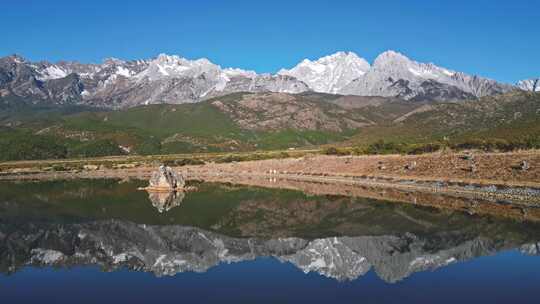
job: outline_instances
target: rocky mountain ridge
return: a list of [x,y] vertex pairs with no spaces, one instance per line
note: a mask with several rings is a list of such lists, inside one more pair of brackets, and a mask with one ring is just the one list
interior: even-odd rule
[[534,78],[532,79],[522,80],[517,83],[517,87],[518,87],[523,90],[527,91],[536,92],[540,92],[540,78]]
[[74,62],[59,62],[55,64],[46,62],[32,63],[17,55],[0,58],[0,97],[18,97],[31,104],[45,103],[56,104],[75,104],[109,108],[125,108],[141,105],[167,103],[174,104],[196,102],[204,99],[236,92],[276,92],[297,93],[309,90],[306,84],[291,77],[282,75],[258,74],[254,72],[237,69],[223,69],[206,59],[190,60],[181,57],[162,54],[155,58],[148,60],[125,61],[117,59],[107,59],[101,64],[82,64]]
[[189,103],[237,92],[261,92],[298,93],[309,91],[346,95],[395,97],[415,101],[443,101],[469,99],[508,92],[516,89],[539,91],[538,79],[519,82],[516,86],[501,83],[488,79],[442,68],[430,63],[418,63],[397,52],[387,51],[378,56],[372,64],[352,52],[339,52],[313,61],[306,59],[291,69],[283,69],[275,74],[258,74],[253,71],[221,67],[204,58],[192,60],[173,55],[162,54],[152,59],[126,61],[113,58],[106,59],[102,64],[87,64],[63,61],[52,63],[44,61],[31,62],[17,55],[0,58],[0,105],[9,106],[18,103],[32,104],[79,105],[117,109],[149,104],[167,103],[172,104]]

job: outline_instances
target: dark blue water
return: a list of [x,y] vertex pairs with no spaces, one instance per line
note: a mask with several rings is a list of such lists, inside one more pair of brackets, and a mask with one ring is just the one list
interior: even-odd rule
[[71,269],[46,269],[27,268],[11,276],[0,276],[0,292],[3,303],[156,303],[163,301],[170,303],[376,303],[538,303],[540,275],[540,257],[522,255],[516,251],[506,251],[493,256],[482,257],[469,261],[455,264],[429,272],[417,273],[402,281],[394,284],[385,283],[371,271],[359,279],[349,282],[341,282],[312,273],[305,274],[289,263],[283,263],[271,258],[263,258],[253,261],[220,265],[204,273],[184,273],[169,277],[158,278],[151,274],[124,270],[106,273],[92,267],[75,267]]
[[[540,303],[540,226],[537,208],[498,216],[452,210],[344,196],[316,196],[294,191],[212,184],[198,184],[199,190],[177,200],[151,200],[146,193],[134,191],[139,183],[101,181],[81,181],[27,183],[0,183],[0,303]],[[516,218],[516,214],[527,214],[527,218]]]

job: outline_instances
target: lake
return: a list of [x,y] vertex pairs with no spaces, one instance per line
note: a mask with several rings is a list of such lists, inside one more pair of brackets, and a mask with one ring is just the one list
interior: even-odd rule
[[[329,303],[538,303],[540,280],[540,221],[500,216],[345,195],[318,195],[295,190],[213,183],[196,183],[197,191],[185,193],[148,193],[136,190],[146,182],[130,180],[85,180],[22,182],[0,182],[0,294],[4,303],[142,303],[162,301],[197,303]],[[517,209],[516,213],[533,214],[538,211]]]

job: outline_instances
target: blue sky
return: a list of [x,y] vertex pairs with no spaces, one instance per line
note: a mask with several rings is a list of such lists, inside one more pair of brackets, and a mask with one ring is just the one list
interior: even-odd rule
[[264,72],[274,72],[283,67],[291,67],[304,58],[314,59],[341,50],[351,50],[371,62],[380,53],[388,49],[397,50],[418,61],[430,62],[456,70],[477,74],[507,82],[514,82],[520,79],[540,76],[540,0],[473,0],[341,1],[317,0],[301,1],[263,0],[129,1],[98,0],[86,1],[0,0],[0,56],[18,53],[32,60],[79,60],[85,62],[100,62],[107,57],[134,59],[153,57],[160,53],[176,54],[189,58],[205,57],[224,67],[237,67]]

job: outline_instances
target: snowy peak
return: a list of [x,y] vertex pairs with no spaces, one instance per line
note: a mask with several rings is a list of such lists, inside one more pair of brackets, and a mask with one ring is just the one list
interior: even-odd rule
[[104,59],[103,64],[106,65],[110,65],[108,66],[115,65],[121,65],[126,63],[125,61],[117,58],[111,57]]
[[370,66],[368,62],[353,52],[345,52],[341,51],[330,55],[319,58],[315,63],[326,65],[330,65],[330,66],[344,62],[354,64],[360,66],[363,70],[367,70]]
[[239,69],[240,68],[227,68],[222,71],[229,77],[242,77],[253,78],[257,76],[257,74],[255,71]]
[[495,81],[473,75],[469,75],[440,67],[432,63],[423,63],[417,62],[396,51],[386,51],[377,57],[369,71],[343,88],[339,93],[355,95],[368,96],[400,97],[408,100],[427,101],[437,100],[442,101],[467,99],[508,92],[514,88],[513,86],[499,83]]
[[443,68],[439,67],[431,63],[420,63],[410,59],[401,53],[390,50],[379,55],[375,60],[373,64],[373,69],[378,70],[385,71],[389,73],[404,74],[399,76],[404,76],[408,74],[413,77],[419,77],[425,79],[434,79],[445,78],[453,76],[456,72]]
[[140,79],[147,78],[151,81],[169,77],[197,77],[204,73],[209,73],[218,74],[222,68],[205,59],[190,60],[174,55],[159,54],[155,59],[149,61],[148,67],[136,76]]
[[8,56],[7,56],[1,59],[5,60],[4,61],[18,64],[22,64],[26,62],[26,59],[23,57],[17,54],[13,54]]
[[304,82],[312,89],[316,91],[330,93],[337,93],[344,87],[353,80],[363,75],[371,67],[365,59],[361,58],[352,52],[336,52],[338,53],[323,57],[315,61],[305,59],[296,66],[289,70],[283,69],[278,72],[278,74],[292,76]]
[[[539,79],[524,80],[514,86],[499,83],[493,80],[450,70],[428,63],[417,62],[398,52],[389,50],[379,55],[371,65],[364,59],[352,52],[338,52],[315,60],[305,59],[291,69],[282,69],[276,74],[263,74],[236,68],[223,68],[205,58],[192,60],[175,55],[160,54],[150,59],[127,61],[110,57],[99,64],[86,64],[73,61],[47,62],[30,62],[17,55],[0,58],[0,75],[8,75],[0,80],[0,90],[10,88],[9,92],[20,97],[36,98],[56,102],[46,88],[46,82],[62,83],[62,78],[72,86],[67,89],[69,97],[81,90],[80,96],[73,98],[74,102],[121,108],[142,104],[195,102],[233,92],[277,92],[298,93],[310,90],[325,93],[366,96],[396,97],[416,101],[437,101],[460,100],[508,92],[517,88],[532,91],[540,91]],[[79,81],[72,81],[74,75]]]
[[540,92],[540,76],[539,78],[523,80],[519,81],[516,85],[519,89],[526,91],[536,92]]
[[57,79],[66,77],[69,73],[70,72],[61,67],[56,65],[50,65],[41,70],[40,69],[40,74],[39,79],[42,80],[46,80]]
[[385,66],[392,63],[403,62],[407,63],[412,61],[409,58],[402,54],[398,52],[391,50],[387,50],[377,56],[373,63],[373,67]]

